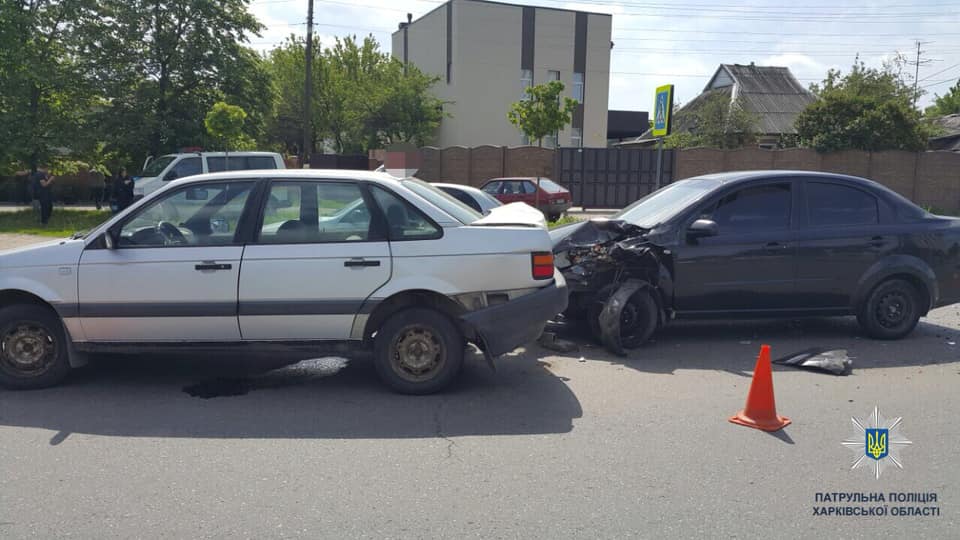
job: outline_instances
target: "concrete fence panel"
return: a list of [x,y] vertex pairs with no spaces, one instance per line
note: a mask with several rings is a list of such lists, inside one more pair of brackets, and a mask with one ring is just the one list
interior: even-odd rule
[[469,176],[470,162],[470,149],[466,147],[455,146],[442,149],[441,157],[441,166],[438,181],[457,183],[466,184]]
[[862,151],[852,151],[846,151],[834,152],[821,154],[820,170],[826,172],[831,172],[862,177],[868,177],[870,174],[870,153]]
[[868,172],[863,175],[882,184],[904,196],[912,199],[916,194],[914,179],[918,162],[922,154],[902,151],[885,151],[870,154]]
[[676,153],[676,178],[679,179],[706,174],[723,171],[725,156],[724,150],[705,148],[694,148],[681,150]]
[[490,179],[505,176],[506,156],[507,151],[506,148],[497,146],[481,146],[472,148],[471,165],[471,173],[469,177],[469,184],[478,187]]
[[811,149],[801,148],[793,148],[777,151],[768,151],[773,156],[771,168],[781,170],[804,170],[815,171],[820,170],[820,155],[815,151]]
[[440,176],[441,156],[442,152],[439,148],[433,147],[425,147],[421,149],[421,163],[420,168],[416,176],[426,181],[440,181]]
[[916,194],[912,198],[917,204],[927,207],[932,207],[939,211],[956,212],[960,209],[960,153],[944,152],[926,152],[919,155],[917,170]]
[[537,176],[554,177],[554,165],[555,153],[553,149],[542,148],[530,146],[520,146],[506,149],[505,172],[504,176]]
[[773,168],[773,164],[774,160],[772,152],[758,148],[741,148],[725,152],[725,170],[730,171],[757,170],[767,170]]

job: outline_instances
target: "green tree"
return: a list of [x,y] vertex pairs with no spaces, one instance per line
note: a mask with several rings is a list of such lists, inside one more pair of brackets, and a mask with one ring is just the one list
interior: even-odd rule
[[676,125],[684,127],[664,139],[664,145],[669,148],[699,147],[722,148],[738,148],[755,144],[757,139],[758,119],[756,115],[745,110],[739,100],[732,101],[726,92],[718,91],[687,104],[687,109],[674,112]]
[[224,151],[240,149],[249,146],[244,139],[249,139],[243,132],[244,123],[248,115],[243,108],[220,101],[214,104],[206,115],[204,122],[206,130],[220,145]]
[[925,147],[932,128],[921,120],[921,114],[913,105],[915,96],[911,85],[906,84],[897,70],[889,65],[881,69],[868,68],[862,63],[856,63],[848,74],[842,75],[838,70],[830,70],[822,84],[811,85],[811,90],[819,97],[798,116],[796,123],[800,144],[815,148],[819,151],[833,151],[851,149],[878,151],[893,149],[919,151]]
[[512,104],[507,116],[508,120],[525,134],[530,141],[535,140],[541,147],[543,138],[561,131],[571,120],[572,114],[578,104],[576,100],[568,97],[560,98],[565,86],[559,81],[551,81],[543,84],[531,86],[526,89],[527,98]]
[[[406,74],[402,63],[381,51],[375,39],[370,35],[360,41],[352,36],[336,40],[331,47],[321,48],[319,40],[314,43],[314,70],[311,133],[309,137],[315,147],[327,147],[338,153],[362,153],[397,142],[428,143],[443,117],[442,102],[430,94],[429,90],[438,79],[424,74],[413,65],[407,66]],[[267,54],[266,59],[276,100],[268,126],[269,138],[291,150],[299,145],[306,125],[303,112],[305,40],[291,35],[284,43]]]
[[[103,94],[109,97],[97,114],[102,138],[138,162],[148,154],[155,155],[185,146],[202,145],[207,136],[201,119],[216,101],[230,101],[243,107],[252,118],[263,119],[269,114],[272,93],[269,79],[260,56],[243,45],[263,28],[248,9],[248,0],[100,0],[98,9],[104,27],[88,52]],[[252,138],[257,136],[263,121],[245,123],[245,131]]]
[[0,169],[10,170],[26,166],[34,170],[40,162],[47,161],[57,154],[54,150],[72,146],[87,129],[90,109],[96,98],[90,86],[90,77],[83,60],[85,50],[89,47],[90,27],[99,22],[96,0],[6,0],[0,3]]
[[960,114],[960,79],[956,84],[948,90],[944,96],[935,95],[934,104],[926,109],[925,113],[929,117],[943,116],[953,114]]

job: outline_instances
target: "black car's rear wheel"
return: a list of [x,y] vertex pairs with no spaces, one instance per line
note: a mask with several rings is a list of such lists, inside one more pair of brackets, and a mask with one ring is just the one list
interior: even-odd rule
[[377,333],[375,341],[375,363],[378,374],[387,385],[398,392],[410,394],[426,394],[439,391],[453,381],[462,368],[465,345],[461,332],[445,315],[429,309],[411,308],[399,312],[390,317]]
[[871,338],[888,340],[899,339],[913,331],[919,320],[922,307],[922,297],[913,284],[901,279],[891,279],[878,284],[863,303],[858,314],[858,322],[864,330]]
[[31,389],[52,386],[63,380],[70,370],[65,333],[58,317],[50,309],[35,305],[14,305],[0,309],[0,385],[13,389]]

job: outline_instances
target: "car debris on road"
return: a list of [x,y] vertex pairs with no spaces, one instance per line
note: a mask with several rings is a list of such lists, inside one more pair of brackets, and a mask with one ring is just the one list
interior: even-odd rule
[[852,370],[852,361],[848,356],[847,350],[843,349],[829,350],[818,348],[811,348],[788,355],[772,361],[773,364],[784,365],[815,371],[829,373],[840,376],[849,375]]

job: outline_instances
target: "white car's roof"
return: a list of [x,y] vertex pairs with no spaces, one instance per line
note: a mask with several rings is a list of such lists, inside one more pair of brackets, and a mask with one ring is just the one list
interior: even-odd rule
[[229,152],[217,151],[189,152],[165,154],[162,157],[193,156],[224,156],[229,154],[231,156],[267,156],[271,157],[278,156],[281,154],[275,152],[257,151],[233,151]]
[[255,170],[238,170],[196,175],[187,177],[170,182],[171,185],[183,185],[214,180],[237,179],[254,179],[267,177],[276,179],[280,178],[287,179],[329,179],[362,180],[390,184],[399,182],[398,178],[383,172],[352,170],[328,169],[271,169]]

